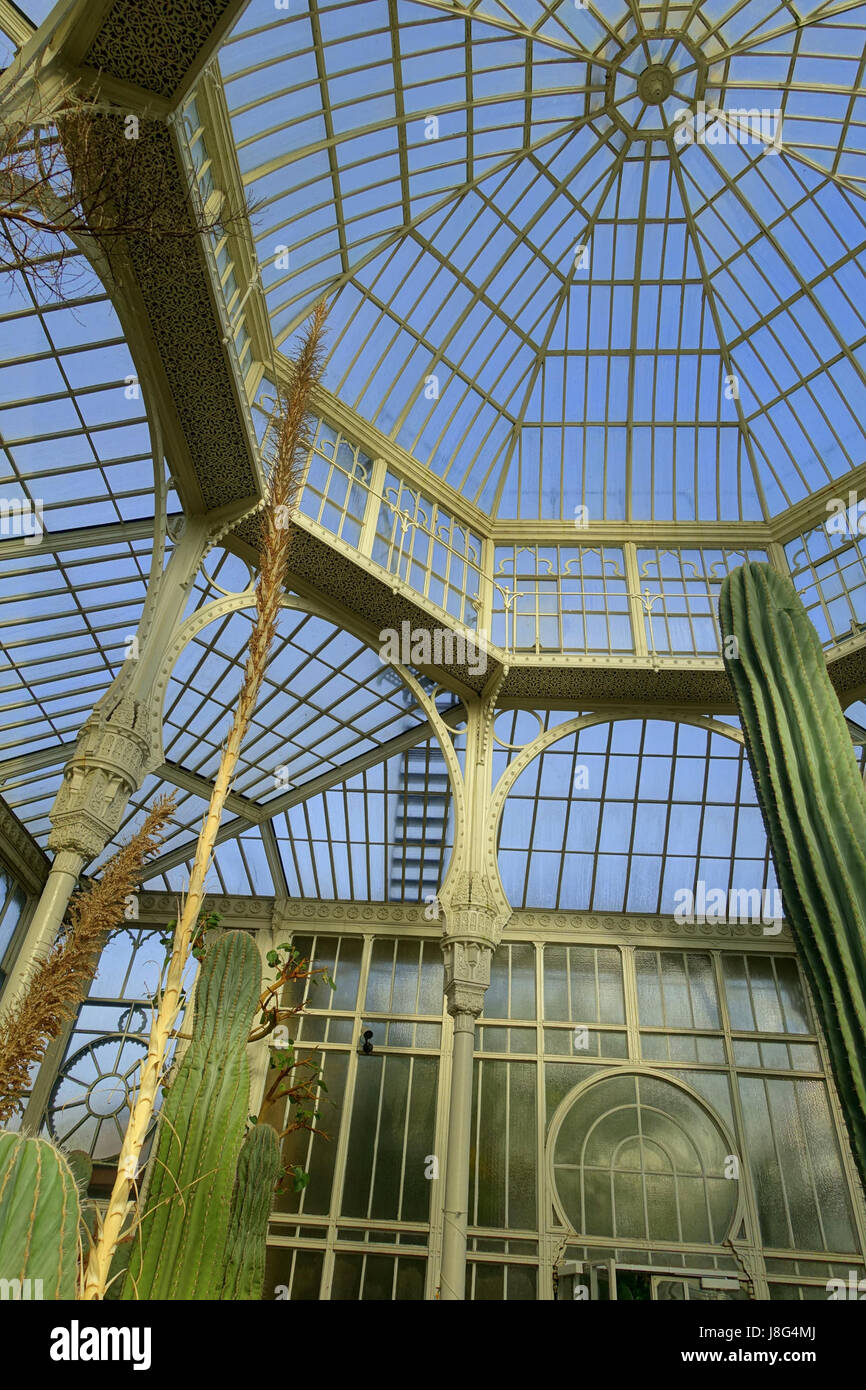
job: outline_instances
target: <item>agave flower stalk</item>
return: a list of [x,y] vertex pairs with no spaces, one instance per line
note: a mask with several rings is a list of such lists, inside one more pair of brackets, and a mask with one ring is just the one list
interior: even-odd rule
[[182,981],[192,939],[202,910],[206,880],[225,803],[234,776],[244,738],[256,704],[274,638],[287,572],[291,533],[289,525],[307,446],[306,418],[311,392],[320,375],[327,304],[323,300],[314,310],[296,360],[293,386],[290,397],[280,408],[264,518],[260,571],[255,592],[256,617],[250,639],[242,684],[229,735],[224,745],[208,809],[199,836],[188,887],[176,925],[172,950],[159,1003],[153,1015],[147,1055],[142,1066],[138,1092],[119,1157],[117,1176],[88,1265],[84,1297],[91,1300],[104,1298],[113,1254],[123,1233],[130,1198],[182,1000]]

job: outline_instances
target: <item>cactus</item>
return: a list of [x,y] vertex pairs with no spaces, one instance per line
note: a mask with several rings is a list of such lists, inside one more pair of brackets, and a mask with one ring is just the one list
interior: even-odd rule
[[155,1162],[140,1229],[134,1233],[132,1255],[122,1291],[123,1299],[218,1299],[221,1293],[235,1173],[249,1107],[249,1072],[245,1048],[261,988],[261,967],[258,949],[248,934],[230,931],[209,947],[198,978],[191,1040],[164,1099]]
[[64,1151],[64,1155],[75,1182],[79,1200],[80,1215],[79,1232],[83,1251],[88,1252],[96,1236],[97,1218],[95,1204],[88,1200],[88,1190],[92,1178],[93,1162],[89,1154],[82,1150]]
[[259,1300],[262,1296],[265,1264],[267,1229],[274,1186],[281,1170],[281,1153],[277,1132],[269,1125],[260,1123],[253,1126],[247,1135],[240,1152],[225,1260],[225,1275],[221,1298],[225,1300]]
[[0,1278],[4,1294],[17,1283],[15,1296],[59,1300],[76,1298],[80,1206],[75,1178],[64,1156],[49,1141],[0,1131]]
[[723,582],[719,605],[727,674],[735,693],[747,749],[785,907],[823,1027],[857,1165],[866,1182],[866,795],[843,714],[829,679],[819,638],[790,581],[765,564],[751,563],[735,569]]

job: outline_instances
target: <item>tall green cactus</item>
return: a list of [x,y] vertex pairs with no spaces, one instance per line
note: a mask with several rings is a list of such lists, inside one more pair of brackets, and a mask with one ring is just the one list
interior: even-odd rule
[[790,581],[765,564],[751,563],[735,569],[722,584],[719,607],[723,638],[737,641],[724,643],[726,671],[736,696],[750,762],[788,918],[816,1000],[860,1175],[866,1183],[866,797],[844,716],[829,679],[819,638]]
[[281,1169],[281,1152],[277,1133],[270,1125],[259,1123],[250,1128],[240,1152],[225,1260],[225,1276],[221,1297],[225,1300],[258,1300],[262,1298],[266,1252],[267,1228],[274,1188]]
[[64,1156],[49,1141],[0,1131],[0,1277],[4,1296],[73,1300],[76,1295],[77,1264],[80,1208],[76,1180]]
[[165,1096],[154,1168],[139,1231],[133,1236],[133,1252],[124,1282],[123,1299],[201,1300],[220,1299],[235,1173],[249,1107],[249,1072],[245,1047],[261,990],[261,965],[258,950],[251,937],[242,932],[228,932],[209,948],[199,974],[192,1025],[192,1039]]

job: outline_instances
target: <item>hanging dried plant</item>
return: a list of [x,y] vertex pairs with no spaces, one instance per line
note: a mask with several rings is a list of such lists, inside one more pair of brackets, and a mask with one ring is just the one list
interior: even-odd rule
[[42,1060],[49,1042],[60,1034],[65,1022],[73,1017],[93,977],[98,959],[110,932],[123,922],[128,899],[141,882],[145,863],[163,843],[166,826],[174,809],[174,797],[162,797],[153,804],[137,832],[107,861],[100,876],[74,895],[69,906],[67,927],[48,955],[36,963],[25,991],[0,1023],[0,1127],[9,1121],[22,1106],[33,1065]]
[[211,862],[224,806],[234,776],[242,744],[256,704],[274,637],[286,580],[291,534],[290,524],[308,445],[306,423],[312,389],[320,377],[327,304],[322,300],[312,314],[295,362],[291,394],[278,408],[264,519],[260,571],[255,593],[256,619],[250,639],[242,685],[228,738],[223,748],[209,805],[200,833],[188,886],[179,915],[162,993],[152,1021],[147,1057],[142,1066],[138,1092],[119,1157],[117,1176],[87,1268],[84,1297],[91,1300],[104,1297],[113,1255],[127,1223],[129,1200],[181,1003],[183,975],[205,896],[205,881]]

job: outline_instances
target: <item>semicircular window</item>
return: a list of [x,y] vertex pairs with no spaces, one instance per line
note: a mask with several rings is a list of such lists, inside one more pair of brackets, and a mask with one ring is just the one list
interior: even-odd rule
[[678,1084],[657,1076],[621,1071],[577,1088],[552,1140],[554,1185],[561,1213],[577,1233],[590,1236],[718,1245],[728,1235],[737,1209],[738,1181],[725,1175],[731,1149],[720,1124],[709,1109]]

